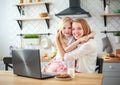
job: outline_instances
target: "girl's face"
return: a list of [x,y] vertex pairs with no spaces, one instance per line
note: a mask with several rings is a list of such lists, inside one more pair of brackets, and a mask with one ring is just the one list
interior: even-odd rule
[[72,27],[72,33],[75,39],[79,39],[80,38],[84,35],[84,33],[81,23],[75,22],[73,22]]
[[67,23],[63,26],[62,33],[65,37],[67,37],[72,35],[72,28],[71,23]]

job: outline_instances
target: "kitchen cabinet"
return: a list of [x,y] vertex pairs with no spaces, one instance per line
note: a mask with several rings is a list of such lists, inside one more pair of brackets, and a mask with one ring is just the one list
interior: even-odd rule
[[103,84],[101,85],[119,85],[120,83],[120,59],[117,60],[113,59],[115,60],[110,59],[112,60],[104,60],[103,67],[103,75],[104,73]]
[[[50,17],[49,16],[47,17],[21,17],[17,19],[16,19],[18,23],[21,30],[22,30],[23,26],[22,25],[22,21],[29,21],[33,20],[31,21],[36,20],[45,20],[48,27],[49,29],[49,21]],[[23,8],[24,7],[36,5],[45,4],[48,14],[49,12],[49,4],[51,3],[47,2],[34,2],[30,3],[24,3],[16,4],[17,7],[20,14],[21,14],[21,11]]]
[[[103,17],[104,17],[104,26],[107,26],[107,17],[116,17],[120,16],[120,13],[107,13],[105,14],[105,13],[100,15]],[[104,9],[104,11],[108,0],[103,0]]]

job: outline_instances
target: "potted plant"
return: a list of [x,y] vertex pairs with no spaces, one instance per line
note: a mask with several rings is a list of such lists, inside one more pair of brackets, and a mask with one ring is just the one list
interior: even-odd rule
[[120,31],[118,31],[114,33],[116,43],[120,43]]
[[38,34],[25,34],[23,37],[24,46],[25,46],[28,45],[26,46],[33,45],[39,45],[40,41],[40,35]]

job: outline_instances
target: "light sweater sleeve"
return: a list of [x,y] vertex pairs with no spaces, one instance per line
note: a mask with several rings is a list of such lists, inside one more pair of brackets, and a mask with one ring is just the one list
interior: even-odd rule
[[79,61],[77,63],[76,71],[80,72],[84,72],[93,73],[95,71],[96,61],[97,53],[96,46],[93,40],[89,40],[89,41],[83,44],[78,46],[77,48],[70,52],[66,53],[65,52],[64,59],[67,64],[67,62],[71,62],[75,60]]
[[66,52],[64,56],[65,60],[68,59],[66,60],[71,59],[69,60],[73,59],[77,59],[81,56],[85,56],[90,55],[88,56],[95,54],[96,54],[96,50],[95,43],[92,38],[91,40],[90,40],[87,42],[81,45],[78,45],[78,47],[70,52],[67,53]]

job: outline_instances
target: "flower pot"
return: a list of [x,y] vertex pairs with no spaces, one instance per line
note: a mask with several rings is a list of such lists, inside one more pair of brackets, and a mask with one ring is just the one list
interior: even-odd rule
[[33,45],[39,45],[40,43],[40,39],[38,38],[26,38],[28,39],[23,39],[24,46],[25,46],[28,45],[26,46]]

